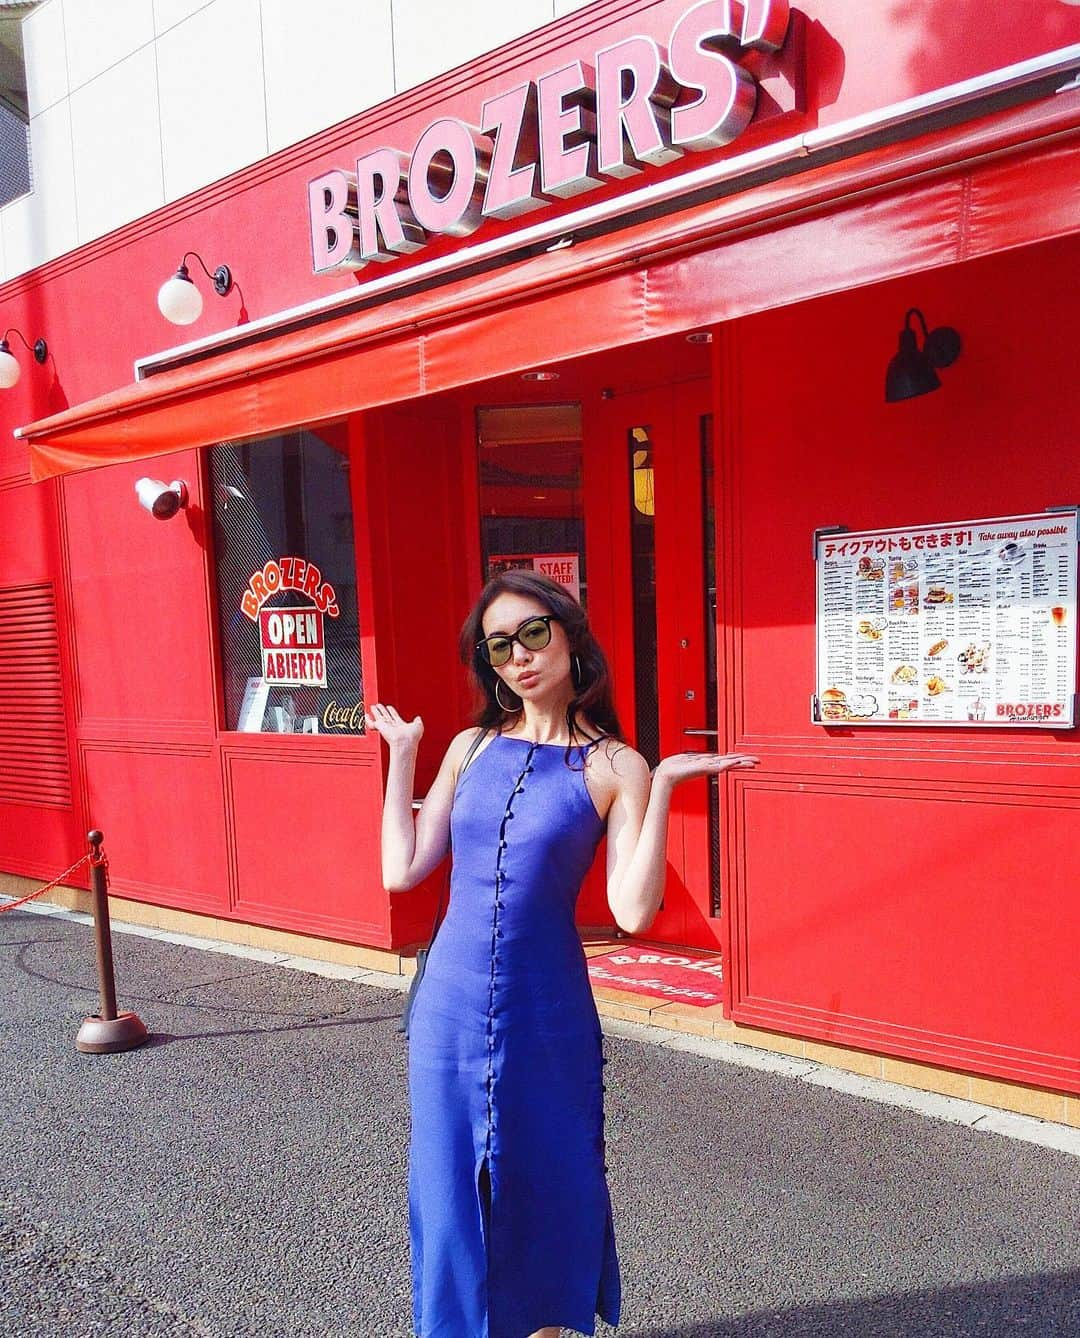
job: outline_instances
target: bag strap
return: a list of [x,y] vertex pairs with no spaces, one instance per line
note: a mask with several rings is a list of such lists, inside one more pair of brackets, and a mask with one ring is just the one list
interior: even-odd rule
[[[481,741],[487,736],[489,729],[486,727],[476,733],[458,771],[458,781],[472,759]],[[435,916],[432,930],[429,940],[429,948],[437,932],[440,922],[440,918],[447,891],[449,890],[450,872],[448,867]]]

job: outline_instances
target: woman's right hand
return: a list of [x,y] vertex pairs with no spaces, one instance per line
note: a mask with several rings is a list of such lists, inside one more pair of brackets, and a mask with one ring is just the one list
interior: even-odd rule
[[405,721],[393,706],[373,702],[364,714],[367,728],[375,730],[382,736],[392,750],[401,747],[418,747],[423,732],[423,723],[419,714],[411,721]]

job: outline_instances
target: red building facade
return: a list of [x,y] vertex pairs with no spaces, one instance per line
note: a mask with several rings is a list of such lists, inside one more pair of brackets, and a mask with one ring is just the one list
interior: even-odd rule
[[[1080,9],[1040,0],[988,20],[982,3],[855,7],[838,0],[699,5],[604,0],[3,285],[5,322],[50,345],[0,402],[0,517],[6,537],[0,598],[12,684],[5,713],[0,869],[37,880],[72,862],[90,825],[106,831],[115,893],[139,902],[391,950],[425,937],[441,880],[393,898],[379,884],[382,744],[362,729],[361,704],[382,699],[424,719],[420,794],[470,707],[456,633],[485,577],[507,561],[543,565],[578,590],[614,667],[618,710],[631,742],[652,758],[698,745],[756,753],[758,769],[679,789],[671,824],[668,889],[650,938],[724,951],[726,1012],[737,1023],[1071,1093],[1080,1092],[1080,913],[1071,870],[1080,841],[1080,744],[1074,724],[1076,591],[1056,596],[1067,711],[1054,721],[950,715],[920,692],[875,723],[823,705],[823,689],[850,701],[860,683],[819,683],[823,621],[815,534],[834,526],[862,534],[1042,513],[1080,503],[1075,324],[1080,216]],[[909,309],[961,333],[961,352],[933,393],[887,403],[884,376]],[[187,251],[232,269],[231,291],[207,299],[186,343],[160,316],[154,293]],[[146,475],[186,484],[187,505],[165,524],[140,509],[133,485]],[[582,925],[610,925],[599,859],[579,902]]]

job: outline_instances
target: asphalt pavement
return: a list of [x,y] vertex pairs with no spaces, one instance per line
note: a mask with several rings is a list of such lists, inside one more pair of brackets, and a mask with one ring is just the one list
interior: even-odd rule
[[[80,1022],[99,1010],[92,930],[80,921],[19,910],[0,914],[0,978],[10,1017],[0,1056],[0,1111],[5,1153],[0,1164],[0,1334],[42,1338],[112,1335],[411,1338],[406,1182],[408,1126],[405,1038],[395,1029],[403,995],[366,984],[127,933],[113,934],[119,1007],[136,1010],[153,1034],[147,1045],[121,1055],[84,1055],[73,1048]],[[597,1338],[789,1338],[794,1335],[1080,1335],[1080,1157],[665,1046],[607,1035],[607,1161],[623,1287],[623,1317],[617,1330],[597,1320]]]

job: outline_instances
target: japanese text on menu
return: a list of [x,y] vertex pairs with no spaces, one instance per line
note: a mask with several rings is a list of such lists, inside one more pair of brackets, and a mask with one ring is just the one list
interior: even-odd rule
[[1017,723],[1062,728],[1072,726],[1076,681],[1077,513],[1061,512],[875,532],[827,534],[819,537],[817,568],[817,718],[819,723],[1000,725]]

